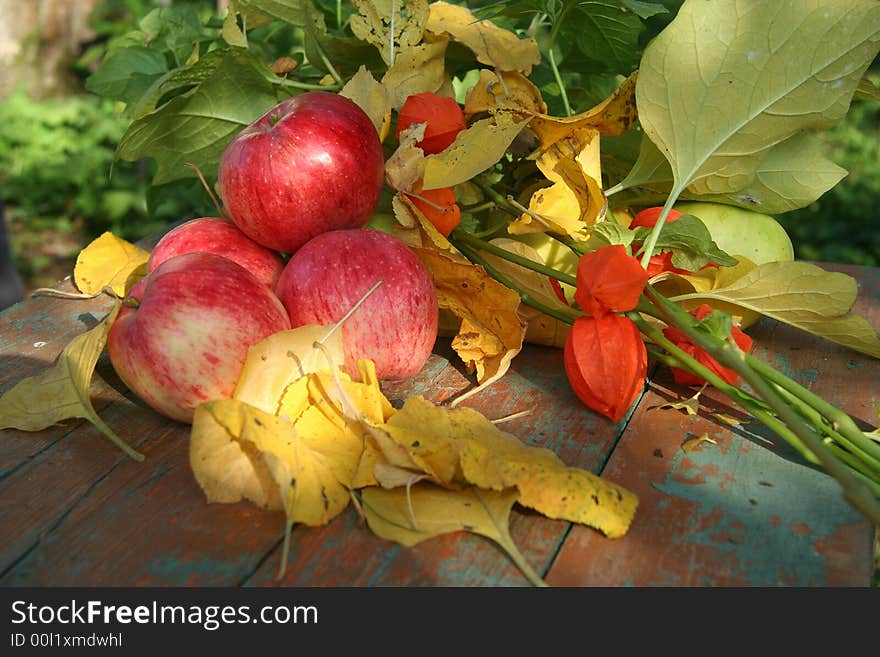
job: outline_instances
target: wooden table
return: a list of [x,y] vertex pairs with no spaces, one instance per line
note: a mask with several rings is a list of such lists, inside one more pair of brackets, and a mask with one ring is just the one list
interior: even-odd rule
[[[755,421],[734,428],[717,421],[711,413],[739,413],[706,390],[699,417],[661,406],[680,394],[665,370],[657,370],[631,416],[614,425],[577,402],[564,377],[560,350],[531,345],[515,358],[510,372],[499,383],[465,402],[492,418],[530,409],[532,413],[503,427],[529,443],[554,449],[567,464],[586,468],[637,493],[641,503],[627,535],[611,540],[596,531],[514,508],[510,532],[526,558],[550,585],[562,586],[870,586],[873,574],[873,525],[846,503],[835,480],[808,466]],[[118,380],[104,356],[91,390],[96,410],[115,431],[147,456],[142,464],[129,459],[87,422],[70,421],[39,433],[0,431],[0,586],[522,586],[528,582],[494,544],[461,532],[405,548],[373,536],[351,507],[326,528],[294,528],[287,576],[277,581],[284,517],[247,504],[207,504],[188,464],[188,426],[168,421],[139,402]],[[756,340],[755,353],[847,411],[868,431],[878,423],[872,401],[880,399],[880,362],[765,319],[748,331]],[[70,339],[96,323],[110,307],[107,299],[80,301],[33,297],[0,314],[0,392],[49,365]],[[438,348],[417,378],[386,390],[392,401],[417,393],[441,403],[473,384],[439,340]],[[861,293],[855,310],[880,327],[880,269],[835,267],[858,278]],[[712,440],[697,450],[683,451],[684,440],[706,433]]]

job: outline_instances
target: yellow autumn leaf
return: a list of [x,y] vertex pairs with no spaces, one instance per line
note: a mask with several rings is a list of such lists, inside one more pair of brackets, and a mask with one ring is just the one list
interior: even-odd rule
[[393,190],[405,192],[411,191],[424,174],[425,156],[424,151],[416,144],[423,139],[427,123],[416,123],[400,133],[398,146],[385,163],[385,177],[388,184]]
[[558,141],[540,155],[536,163],[539,169],[552,184],[533,193],[529,205],[529,211],[510,224],[508,229],[511,234],[522,234],[544,232],[554,232],[567,235],[579,241],[587,240],[590,226],[604,219],[607,209],[607,201],[601,188],[601,175],[598,132],[591,128],[583,128]]
[[391,119],[391,100],[385,86],[376,80],[368,69],[363,64],[340,91],[339,94],[352,100],[364,111],[374,124],[381,141],[385,140],[390,129]]
[[497,25],[489,20],[478,20],[468,8],[440,1],[430,3],[430,14],[425,28],[436,34],[448,34],[452,40],[462,43],[475,54],[477,61],[503,71],[516,70],[526,75],[530,74],[533,67],[540,63],[540,52],[537,42],[534,38],[520,38],[516,34]]
[[439,232],[436,228],[415,205],[405,193],[397,193],[392,199],[392,207],[395,217],[400,224],[410,230],[408,235],[397,235],[412,248],[433,248],[445,253],[450,257],[464,263],[468,262],[443,234]]
[[89,421],[128,455],[141,462],[144,457],[129,446],[99,417],[91,402],[89,390],[96,363],[106,344],[107,336],[121,305],[117,301],[106,317],[93,328],[73,338],[65,347],[51,367],[20,381],[0,397],[0,429],[13,428],[25,431],[40,431],[66,419],[81,418]]
[[360,445],[350,442],[342,443],[335,425],[317,411],[305,413],[296,424],[234,399],[225,399],[199,405],[195,411],[190,440],[190,463],[196,479],[210,502],[228,503],[246,499],[264,508],[285,510],[289,522],[315,526],[325,524],[344,510],[350,500],[351,478],[362,450]]
[[495,492],[469,488],[459,491],[444,490],[427,484],[420,484],[409,489],[385,490],[374,488],[362,490],[362,505],[365,517],[371,529],[377,536],[409,547],[428,539],[452,532],[466,531],[483,536],[497,543],[520,569],[529,582],[537,586],[545,585],[521,554],[509,533],[509,514],[518,497],[515,490]]
[[[312,372],[330,369],[327,353],[334,363],[344,363],[344,355],[341,330],[332,331],[330,326],[307,325],[297,328],[277,332],[249,348],[243,369],[233,395],[238,400],[270,413],[277,414],[286,388],[297,380]],[[327,352],[313,347],[315,342],[322,342]]]
[[459,132],[454,142],[442,152],[426,157],[425,162],[423,189],[426,190],[453,186],[468,181],[497,163],[504,155],[507,149],[529,120],[516,121],[510,114],[499,114],[476,122],[466,129]]
[[542,149],[546,149],[558,141],[583,128],[595,129],[603,136],[618,136],[629,130],[637,119],[635,92],[637,73],[633,73],[606,99],[594,107],[582,113],[566,117],[556,117],[535,111],[517,112],[523,118],[531,118],[529,129],[538,137]]
[[717,441],[709,437],[707,433],[704,433],[699,436],[693,436],[687,439],[682,443],[681,448],[685,453],[696,450],[700,450],[705,442],[713,445],[717,445]]
[[104,233],[95,239],[78,254],[74,268],[74,283],[81,292],[88,295],[98,295],[108,286],[119,298],[123,298],[135,283],[146,275],[149,252],[108,232]]
[[522,112],[524,116],[541,115],[547,111],[547,107],[538,88],[526,77],[517,71],[505,71],[497,72],[487,69],[482,69],[477,82],[468,92],[463,110],[467,116],[489,112],[498,109],[512,109]]
[[477,411],[467,408],[445,409],[420,397],[406,399],[402,408],[390,418],[383,428],[398,445],[405,447],[413,463],[429,465],[433,480],[442,485],[472,484],[480,488],[499,491],[515,487],[519,492],[519,503],[552,518],[563,519],[594,527],[610,537],[618,537],[626,533],[635,513],[638,500],[634,494],[585,470],[566,466],[552,450],[526,445],[515,436],[503,431]]
[[438,92],[447,80],[445,57],[448,40],[439,38],[438,40],[419,44],[401,52],[383,76],[381,82],[387,91],[390,102],[394,109],[399,110],[408,96],[424,92]]
[[352,0],[353,5],[357,8],[358,14],[351,16],[350,21],[351,28],[356,37],[377,47],[385,63],[390,66],[394,64],[399,53],[418,44],[421,40],[425,25],[429,16],[428,0]]
[[482,383],[501,375],[508,369],[511,359],[522,349],[525,326],[518,314],[520,299],[518,294],[489,276],[482,267],[460,260],[431,248],[414,248],[413,250],[426,265],[431,273],[437,293],[439,307],[450,311],[462,320],[461,327],[451,346],[470,369],[476,369],[478,383]]

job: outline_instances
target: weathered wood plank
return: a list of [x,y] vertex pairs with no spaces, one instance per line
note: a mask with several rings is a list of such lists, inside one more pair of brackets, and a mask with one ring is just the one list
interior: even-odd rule
[[[731,413],[718,395],[707,390],[700,399],[707,402],[710,412],[688,418],[680,410],[657,408],[668,400],[694,393],[675,386],[667,374],[653,381],[603,474],[640,495],[640,506],[635,523],[626,537],[611,541],[581,527],[574,526],[548,576],[550,584],[617,586],[793,585],[814,586],[868,586],[872,580],[871,524],[846,503],[835,480],[803,463],[792,450],[756,422],[733,429],[717,421],[711,412]],[[872,406],[880,381],[880,362],[775,322],[763,320],[751,332],[757,343],[754,352],[870,427],[877,422]],[[880,326],[880,277],[877,270],[848,268],[861,281],[860,297],[855,310]],[[685,439],[706,434],[718,444],[704,443],[701,449],[686,453],[680,448]]]

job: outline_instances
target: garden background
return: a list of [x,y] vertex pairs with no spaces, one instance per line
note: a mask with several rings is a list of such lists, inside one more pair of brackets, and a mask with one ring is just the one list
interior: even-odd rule
[[[189,5],[205,25],[218,24],[228,0],[0,0],[0,186],[14,264],[27,291],[53,284],[70,273],[78,250],[106,229],[133,241],[187,217],[216,214],[212,201],[195,178],[155,188],[151,183],[152,161],[114,161],[115,148],[128,122],[121,105],[88,92],[87,81],[114,43],[138,27],[143,18],[157,7]],[[792,238],[799,259],[880,266],[880,101],[856,100],[845,120],[823,136],[829,157],[850,173],[833,189],[811,206],[778,216]],[[681,0],[664,0],[669,12],[652,17],[640,37],[643,44],[673,17]],[[880,84],[880,60],[871,67],[870,76],[876,89]],[[491,7],[492,2],[468,2],[469,6]]]

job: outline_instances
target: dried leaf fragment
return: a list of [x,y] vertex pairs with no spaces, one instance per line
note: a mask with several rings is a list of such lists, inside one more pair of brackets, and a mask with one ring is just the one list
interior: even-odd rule
[[428,0],[351,0],[360,14],[351,16],[350,25],[356,37],[377,47],[383,59],[389,66],[394,64],[398,53],[418,44],[421,40],[425,25],[429,16]]

